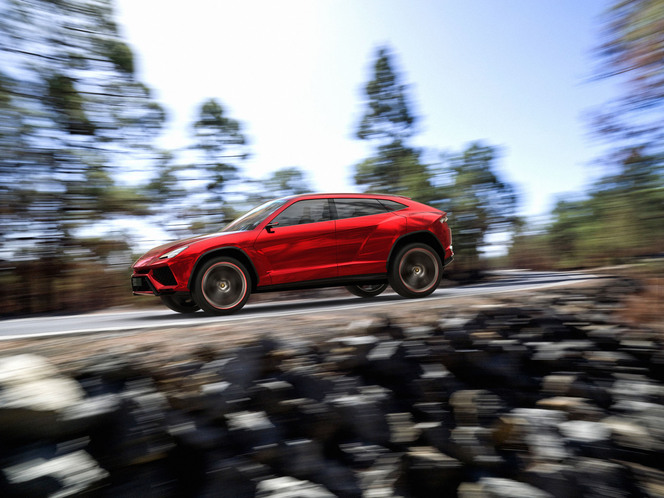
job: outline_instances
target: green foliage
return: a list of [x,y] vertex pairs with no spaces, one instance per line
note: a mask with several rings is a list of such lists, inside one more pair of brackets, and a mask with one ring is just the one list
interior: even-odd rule
[[478,143],[472,144],[460,154],[446,157],[439,172],[422,162],[420,151],[408,145],[407,140],[412,137],[417,119],[412,113],[400,75],[395,71],[391,54],[385,47],[378,50],[371,80],[365,85],[366,109],[355,136],[374,144],[374,154],[355,166],[354,181],[367,191],[399,194],[427,203],[437,205],[451,213],[454,244],[457,257],[455,267],[471,270],[479,269],[479,253],[489,234],[513,229],[518,220],[515,215],[517,200],[513,187],[500,179],[495,164],[497,154],[495,148]]
[[600,48],[600,54],[605,65],[605,76],[627,75],[630,86],[629,92],[631,105],[652,105],[661,106],[664,95],[664,73],[662,69],[664,62],[664,0],[621,0],[614,3],[605,15],[605,39]]
[[313,191],[310,185],[305,172],[298,168],[292,167],[287,167],[274,172],[264,181],[264,190],[269,193],[269,197],[283,197],[291,195],[298,195]]
[[[121,40],[114,19],[112,0],[71,0],[54,2],[45,0],[13,0],[0,3],[0,52],[3,62],[0,75],[0,258],[13,260],[6,278],[18,283],[27,311],[46,311],[74,305],[64,292],[74,287],[72,278],[81,278],[78,268],[84,263],[110,265],[122,254],[129,259],[125,233],[111,233],[107,227],[121,217],[143,216],[148,213],[148,201],[135,186],[117,182],[129,157],[147,153],[165,118],[163,108],[151,99],[149,89],[134,79],[133,55],[130,48]],[[88,235],[104,232],[104,237]]]
[[457,261],[459,266],[478,268],[481,247],[486,244],[488,235],[492,233],[508,232],[514,229],[519,221],[516,216],[517,196],[513,187],[500,178],[496,165],[498,154],[494,147],[477,142],[469,145],[461,154],[444,157],[442,175],[447,181],[439,190],[441,197],[440,201],[445,210],[450,212],[455,251],[458,255]]
[[140,215],[145,213],[144,199],[132,187],[116,185],[116,178],[124,159],[137,150],[146,151],[164,119],[164,111],[150,97],[148,88],[133,79],[133,56],[128,46],[121,41],[114,22],[111,0],[51,2],[40,0],[15,0],[0,5],[0,43],[3,58],[13,70],[0,76],[0,186],[1,204],[9,207],[0,211],[0,223],[4,228],[0,248],[9,254],[16,254],[16,240],[28,241],[20,245],[22,258],[59,258],[72,253],[81,229],[91,227],[118,214]]
[[619,150],[636,146],[657,146],[661,151],[664,138],[664,25],[664,0],[622,0],[614,2],[604,15],[604,37],[597,53],[602,63],[598,73],[600,78],[610,78],[622,84],[623,92],[619,98],[606,104],[595,114],[594,129],[597,133],[610,141],[611,145]]
[[222,105],[216,99],[208,99],[200,105],[197,118],[192,128],[194,142],[190,149],[196,153],[193,163],[179,168],[179,179],[187,178],[189,186],[185,186],[186,193],[195,202],[185,207],[188,216],[193,223],[191,228],[197,231],[204,229],[218,229],[234,215],[235,211],[226,202],[229,193],[228,188],[235,181],[239,179],[240,163],[249,157],[247,142],[240,122],[228,116]]
[[405,87],[401,82],[400,74],[394,69],[390,51],[386,48],[379,48],[373,68],[372,79],[366,84],[364,91],[366,98],[365,111],[356,131],[357,138],[371,142],[375,149],[374,155],[355,166],[354,182],[369,192],[377,192],[403,195],[427,202],[434,197],[431,182],[431,174],[426,165],[421,162],[421,152],[407,145],[407,140],[413,135],[416,118],[411,111]]
[[661,252],[664,240],[664,125],[664,0],[622,0],[614,2],[604,15],[604,37],[598,53],[602,63],[599,76],[612,79],[622,84],[623,93],[615,100],[606,104],[595,116],[592,129],[609,144],[609,153],[599,161],[607,173],[594,184],[583,199],[559,201],[552,213],[552,221],[543,234],[516,239],[511,252],[515,264],[524,260],[528,247],[547,255],[551,265],[563,268],[584,267],[620,263],[631,257]]
[[375,155],[356,165],[354,179],[356,184],[365,186],[365,190],[369,192],[398,194],[417,199],[423,202],[428,202],[434,197],[430,171],[420,160],[420,153],[397,142],[379,146]]
[[228,150],[235,146],[244,146],[246,143],[246,139],[241,130],[241,126],[239,122],[225,115],[225,111],[219,102],[214,99],[209,99],[200,106],[198,119],[193,126],[197,142],[195,147],[199,148],[205,152],[210,158],[239,158],[243,159],[247,157],[247,153],[236,154],[229,154]]
[[107,51],[109,60],[114,64],[117,70],[133,76],[135,70],[133,53],[130,47],[124,43],[118,40],[113,40],[108,43]]
[[366,140],[376,140],[389,143],[401,143],[412,135],[416,120],[411,111],[406,94],[406,88],[400,81],[400,75],[394,70],[390,51],[384,47],[379,49],[373,68],[373,78],[366,85],[364,90],[367,98],[366,111],[358,126],[356,134],[359,139]]
[[629,257],[660,252],[664,239],[662,224],[664,217],[664,179],[662,175],[663,157],[644,155],[637,149],[625,156],[619,172],[605,177],[598,181],[591,190],[587,199],[571,202],[559,202],[553,212],[554,220],[549,230],[552,251],[559,255],[559,265],[563,267],[619,263]]
[[619,263],[630,257],[660,252],[664,239],[664,147],[664,120],[661,113],[664,108],[664,0],[621,0],[614,3],[605,15],[604,38],[599,53],[602,62],[601,77],[609,77],[622,83],[624,91],[620,97],[604,106],[593,123],[594,131],[610,143],[610,153],[600,161],[607,173],[590,188],[586,198],[572,201],[559,201],[552,214],[553,220],[546,233],[549,253],[557,266],[565,268]]
[[51,107],[56,113],[58,122],[62,128],[72,135],[95,135],[95,126],[88,118],[84,109],[84,101],[80,94],[76,90],[73,79],[65,75],[57,74],[48,79],[48,95]]

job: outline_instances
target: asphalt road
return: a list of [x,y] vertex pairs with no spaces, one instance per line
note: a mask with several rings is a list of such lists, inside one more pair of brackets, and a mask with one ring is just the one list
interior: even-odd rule
[[[10,319],[0,321],[0,340],[44,337],[83,333],[105,332],[178,327],[196,326],[219,322],[245,321],[256,318],[268,318],[336,311],[357,310],[366,307],[389,306],[397,301],[405,300],[389,290],[384,294],[368,300],[352,296],[271,302],[248,303],[239,313],[228,316],[209,316],[201,312],[190,315],[181,315],[167,309],[153,309],[130,311],[114,311],[76,315]],[[455,297],[491,295],[501,293],[534,290],[548,287],[561,286],[596,278],[598,276],[574,272],[536,272],[517,270],[495,272],[495,278],[488,282],[465,286],[439,289],[426,300],[443,300]]]

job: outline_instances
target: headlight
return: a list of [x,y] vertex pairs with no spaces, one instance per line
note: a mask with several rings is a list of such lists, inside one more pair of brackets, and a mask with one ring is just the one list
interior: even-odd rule
[[446,215],[444,216],[440,219],[441,224],[442,223],[446,223],[448,220],[448,216]]
[[188,246],[184,246],[173,250],[160,256],[159,259],[163,259],[172,258],[176,256],[188,248]]

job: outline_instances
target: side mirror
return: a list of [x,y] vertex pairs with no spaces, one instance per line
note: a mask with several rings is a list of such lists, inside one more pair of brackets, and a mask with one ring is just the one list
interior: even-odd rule
[[268,233],[274,233],[273,228],[274,227],[279,225],[279,223],[277,222],[271,222],[267,224],[265,228]]

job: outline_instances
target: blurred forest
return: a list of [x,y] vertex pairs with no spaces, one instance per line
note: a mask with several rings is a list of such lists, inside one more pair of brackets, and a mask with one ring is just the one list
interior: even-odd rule
[[[167,111],[136,77],[132,50],[121,38],[110,0],[0,0],[0,316],[66,311],[84,311],[133,302],[128,282],[129,268],[142,226],[155,227],[172,239],[219,229],[241,212],[269,198],[312,190],[305,172],[296,167],[282,169],[259,181],[248,179],[242,165],[252,152],[240,120],[230,117],[220,101],[202,98],[192,125],[189,146],[166,151],[155,144],[167,121]],[[500,266],[545,269],[579,268],[618,263],[635,256],[662,253],[664,208],[664,0],[615,1],[604,16],[604,36],[597,47],[598,78],[614,78],[625,90],[621,97],[596,111],[589,126],[598,139],[606,140],[608,153],[597,160],[605,174],[580,199],[560,199],[546,224],[534,226],[519,216],[519,201],[516,189],[501,177],[498,166],[501,150],[485,142],[468,143],[462,150],[442,152],[436,162],[412,145],[419,118],[413,114],[408,87],[389,47],[380,47],[373,56],[373,69],[364,87],[362,115],[354,130],[356,138],[370,144],[374,154],[354,166],[354,181],[360,191],[398,193],[446,210],[452,221],[456,261],[450,268],[451,277],[475,277],[494,263],[482,256],[490,236],[498,234],[507,239],[508,252],[499,261]]]

